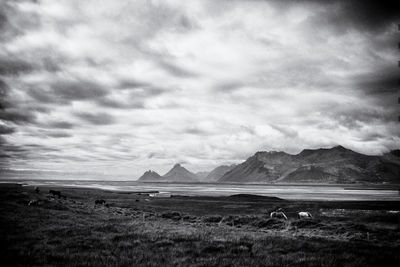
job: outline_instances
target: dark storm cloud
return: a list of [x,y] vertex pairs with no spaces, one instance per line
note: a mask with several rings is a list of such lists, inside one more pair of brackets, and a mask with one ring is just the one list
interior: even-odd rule
[[384,27],[391,23],[398,21],[400,17],[400,12],[398,6],[398,1],[379,1],[369,0],[365,1],[351,0],[342,0],[341,3],[343,6],[343,11],[347,16],[349,23],[360,27],[365,30],[379,30]]
[[5,158],[11,158],[17,156],[26,157],[26,153],[27,151],[24,147],[15,145],[8,143],[6,139],[1,136],[0,137],[0,157]]
[[37,149],[38,151],[51,152],[59,152],[60,150],[60,149],[52,147],[49,147],[38,144],[27,144],[22,147],[29,149],[27,150],[33,151],[30,149]]
[[4,81],[0,79],[0,110],[4,110],[8,104],[6,98],[8,94],[9,87],[8,86]]
[[9,142],[4,138],[0,135],[0,158],[4,158],[0,162],[3,166],[5,163],[6,168],[12,161],[8,161],[7,159],[19,159],[17,160],[24,159],[37,159],[38,155],[43,154],[50,152],[58,152],[61,150],[54,148],[50,148],[42,145],[36,144],[15,145]]
[[0,110],[0,120],[2,120],[12,122],[18,124],[30,123],[34,122],[36,118],[36,114],[33,111],[25,109],[26,110],[15,108],[8,108]]
[[60,98],[56,95],[52,89],[46,89],[40,88],[34,87],[36,88],[31,88],[27,91],[28,95],[32,97],[34,99],[39,102],[48,104],[49,103],[67,104],[70,102]]
[[35,28],[39,26],[40,22],[40,18],[35,14],[29,13],[31,14],[23,16],[18,8],[18,4],[24,3],[34,2],[32,1],[24,1],[6,0],[2,0],[0,3],[0,40],[8,40],[21,35],[25,32]]
[[386,112],[382,112],[380,108],[361,106],[363,107],[356,106],[352,106],[348,104],[344,105],[344,104],[331,109],[332,110],[327,110],[322,113],[331,122],[335,122],[336,126],[334,127],[340,126],[345,127],[352,130],[361,128],[365,125],[375,125],[376,122],[389,122],[393,120],[388,113],[392,110],[386,110]]
[[118,87],[121,89],[133,89],[135,88],[146,87],[150,85],[147,83],[142,82],[135,80],[132,79],[128,80],[121,80]]
[[85,121],[95,125],[109,125],[114,123],[115,122],[115,118],[112,116],[106,113],[100,112],[102,113],[93,113],[81,112],[77,112],[79,113],[75,113],[75,116]]
[[383,69],[373,74],[358,76],[356,79],[358,88],[367,94],[375,95],[391,93],[397,93],[399,89],[399,85],[400,73],[397,68],[391,68],[387,69]]
[[96,103],[101,106],[110,108],[123,109],[143,109],[145,106],[143,101],[139,100],[133,100],[126,103],[120,101],[105,97],[98,100]]
[[52,121],[54,122],[50,122],[46,125],[52,128],[66,129],[70,129],[74,128],[74,124],[70,122],[64,121]]
[[16,124],[20,124],[31,123],[35,121],[36,117],[36,112],[43,112],[46,110],[40,110],[40,107],[36,105],[33,106],[27,105],[20,107],[17,102],[12,100],[9,95],[11,90],[7,83],[0,79],[0,120],[11,122]]
[[314,14],[310,19],[315,26],[328,25],[336,28],[337,33],[344,33],[351,28],[355,28],[364,31],[379,31],[384,27],[397,21],[398,22],[400,18],[400,14],[397,1],[381,1],[367,0],[363,1],[357,0],[329,0],[325,1],[313,0],[288,0],[284,1],[274,1],[277,6],[285,8],[295,4],[315,4],[323,6],[324,8]]
[[[112,94],[107,95],[103,97],[96,99],[96,104],[103,107],[113,108],[120,109],[144,109],[146,100],[156,96],[159,96],[166,93],[171,90],[164,88],[158,87],[148,84],[132,82],[129,87],[125,87],[127,85],[125,81],[120,85],[119,89],[130,90],[123,98],[113,98]],[[123,85],[124,87],[120,87]]]
[[50,57],[44,57],[42,61],[42,65],[45,70],[49,72],[53,72],[54,73],[62,70],[61,65],[60,67],[62,59],[57,59]]
[[47,131],[46,136],[54,138],[65,138],[72,137],[73,135],[69,133],[65,132],[48,132]]
[[41,87],[39,85],[28,90],[28,94],[33,98],[38,101],[42,103],[49,103],[68,104],[73,101],[86,100],[90,100],[106,96],[110,92],[105,88],[100,85],[94,82],[81,80],[58,80],[60,81],[55,81],[49,84],[47,88]]
[[1,30],[7,26],[8,21],[7,16],[5,12],[1,7],[0,5],[0,30]]
[[99,97],[103,96],[107,94],[107,90],[99,85],[93,82],[87,81],[81,81],[59,81],[52,84],[52,87],[54,91],[59,97],[70,100],[79,100],[90,99]]
[[378,141],[380,139],[384,139],[385,137],[386,136],[379,133],[366,133],[362,135],[360,139],[361,139],[361,141],[365,142]]
[[22,60],[14,58],[4,58],[0,57],[0,75],[6,75],[4,76],[13,75],[17,75],[28,72],[32,71],[34,69],[32,65]]
[[0,135],[9,134],[11,134],[15,132],[15,128],[4,125],[1,125],[0,123]]

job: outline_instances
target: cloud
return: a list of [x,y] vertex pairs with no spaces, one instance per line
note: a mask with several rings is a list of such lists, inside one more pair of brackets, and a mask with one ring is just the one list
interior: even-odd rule
[[322,2],[314,0],[302,0],[300,1],[288,0],[286,1],[274,1],[276,5],[282,8],[289,8],[294,5],[298,4],[302,5],[314,5],[319,6],[319,12],[317,11],[313,16],[309,16],[313,19],[312,23],[319,23],[323,26],[336,27],[336,33],[344,33],[348,29],[354,28],[360,31],[370,31],[374,32],[379,31],[391,24],[395,24],[400,17],[399,13],[396,9],[396,1],[386,1],[378,2],[371,0],[362,1],[352,0],[331,0]]
[[119,170],[134,176],[149,168],[163,172],[169,170],[171,162],[184,161],[193,171],[210,169],[220,164],[238,163],[258,150],[283,150],[294,154],[305,148],[325,147],[339,143],[360,152],[378,154],[398,147],[400,131],[397,119],[399,113],[397,83],[398,69],[392,59],[397,57],[398,15],[394,7],[383,2],[334,0],[321,2],[313,0],[219,1],[128,1],[108,2],[68,0],[21,1],[0,2],[0,126],[2,157],[8,165],[38,168],[114,171]]
[[45,134],[49,137],[58,138],[65,138],[72,137],[73,135],[69,133],[65,132],[49,132]]
[[75,116],[81,119],[94,125],[109,125],[115,123],[115,121],[114,117],[113,117],[107,113],[102,112],[96,113],[78,112],[79,113],[75,113]]
[[0,123],[0,135],[11,134],[15,132],[15,128],[7,126],[8,125],[1,125]]
[[89,81],[78,81],[59,81],[52,83],[51,88],[61,97],[70,100],[80,100],[91,99],[103,96],[107,94],[107,92],[105,89],[94,83]]
[[75,125],[73,123],[65,121],[52,121],[47,124],[47,126],[53,128],[66,129],[70,129],[74,128]]
[[15,108],[8,108],[4,110],[0,110],[0,120],[2,120],[12,122],[18,124],[31,123],[35,121],[36,117],[35,113],[30,110],[22,110]]
[[357,79],[357,84],[358,88],[366,93],[366,94],[371,95],[394,94],[398,92],[399,81],[398,68],[392,67],[393,68],[383,69],[379,72],[371,74],[365,75],[360,75]]
[[145,106],[143,102],[139,100],[127,101],[117,99],[113,99],[113,98],[108,97],[106,98],[102,98],[97,101],[97,103],[98,105],[110,108],[129,109],[134,109],[138,108],[139,109],[146,107]]
[[98,84],[90,81],[78,80],[59,80],[52,82],[46,87],[42,89],[39,84],[38,87],[31,88],[27,93],[36,100],[45,103],[61,103],[68,104],[72,101],[93,100],[97,98],[103,97],[108,94],[107,90]]
[[1,58],[0,56],[0,75],[17,75],[22,73],[29,72],[33,70],[33,67],[29,64],[28,63],[23,61],[23,60],[8,58]]
[[158,62],[162,68],[164,68],[166,71],[175,76],[182,77],[193,77],[197,75],[193,72],[185,69],[172,62],[165,61],[161,60],[158,61],[160,62]]

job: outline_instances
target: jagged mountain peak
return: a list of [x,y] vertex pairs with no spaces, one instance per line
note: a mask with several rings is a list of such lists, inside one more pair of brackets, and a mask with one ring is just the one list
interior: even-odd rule
[[309,149],[304,149],[299,153],[295,156],[306,156],[311,154],[320,153],[332,152],[347,153],[358,153],[343,146],[339,145],[329,148],[325,148]]
[[181,164],[180,163],[176,163],[173,167],[173,169],[178,168],[183,168]]
[[193,182],[197,181],[197,176],[193,173],[189,171],[184,167],[180,164],[178,163],[174,165],[173,168],[164,175],[163,176],[164,179],[168,181],[179,182]]
[[157,172],[150,170],[146,171],[138,180],[139,181],[158,181],[162,179],[162,178]]

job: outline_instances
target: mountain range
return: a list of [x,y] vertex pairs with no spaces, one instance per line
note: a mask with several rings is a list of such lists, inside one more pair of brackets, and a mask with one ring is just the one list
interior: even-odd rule
[[234,165],[222,165],[217,167],[210,172],[209,173],[205,178],[204,180],[208,182],[215,182],[219,180],[224,174],[233,169],[233,168],[237,166],[233,164]]
[[189,171],[185,168],[183,167],[179,164],[175,164],[172,169],[162,176],[160,176],[157,172],[150,170],[145,172],[138,180],[138,181],[145,182],[180,182],[184,183],[191,182],[199,182],[199,177],[195,174]]
[[368,183],[400,183],[400,158],[393,154],[387,154],[380,156],[372,156],[361,154],[341,146],[337,146],[329,149],[306,149],[294,155],[283,152],[258,152],[254,155],[225,174],[219,180],[219,182],[260,183]]
[[257,152],[242,163],[237,165],[222,165],[209,172],[202,172],[195,174],[178,164],[177,164],[168,172],[162,176],[153,171],[146,171],[139,179],[139,181],[150,182],[209,182],[232,183],[336,183],[344,184],[365,183],[400,183],[400,162],[399,149],[380,156],[375,156],[365,155],[340,146],[337,146],[332,148],[306,149],[297,154],[290,154],[283,152],[269,151],[261,151]]

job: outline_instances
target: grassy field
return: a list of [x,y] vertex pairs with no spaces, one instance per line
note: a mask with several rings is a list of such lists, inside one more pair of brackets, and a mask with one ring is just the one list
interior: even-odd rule
[[[287,201],[275,198],[240,195],[228,197],[196,197],[174,196],[170,198],[151,198],[144,194],[122,193],[90,189],[51,188],[62,192],[63,198],[51,197],[48,193],[49,188],[42,188],[38,194],[32,188],[9,184],[0,184],[0,254],[2,266],[400,266],[400,209],[400,202],[341,202]],[[269,212],[280,206],[290,218],[286,221],[268,218]],[[295,217],[298,211],[310,211],[315,217],[310,220],[299,220]],[[104,199],[107,204],[95,205],[96,199]],[[30,200],[39,200],[38,205],[28,205]]]

